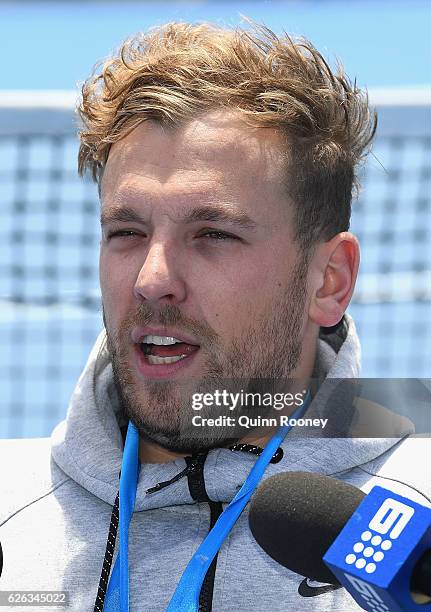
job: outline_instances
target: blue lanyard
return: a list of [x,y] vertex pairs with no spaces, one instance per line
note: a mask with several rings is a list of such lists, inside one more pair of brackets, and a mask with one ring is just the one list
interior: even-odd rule
[[129,612],[129,580],[128,557],[128,539],[129,527],[134,508],[140,464],[138,460],[139,456],[139,434],[134,424],[129,421],[122,462],[119,491],[119,515],[120,547],[109,582],[104,605],[104,612]]
[[[208,569],[222,544],[242,512],[262,477],[272,457],[292,427],[291,425],[280,426],[267,444],[251,470],[245,482],[196,551],[183,573],[166,612],[197,612],[199,607],[199,596],[202,584]],[[103,610],[107,612],[129,612],[128,532],[135,502],[140,465],[138,460],[139,454],[139,434],[134,424],[130,421],[128,427],[123,456],[120,481],[119,510],[120,547],[109,582]],[[297,419],[304,413],[310,402],[311,396],[308,392],[304,402],[289,418]]]

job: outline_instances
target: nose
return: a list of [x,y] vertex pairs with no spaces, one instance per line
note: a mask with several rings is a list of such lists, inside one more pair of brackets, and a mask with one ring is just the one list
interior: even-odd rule
[[144,262],[139,272],[134,288],[134,295],[139,300],[145,300],[154,303],[163,302],[171,304],[177,304],[185,300],[186,296],[186,286],[178,266],[178,254],[174,253],[173,248],[162,242],[158,242],[151,245],[148,251]]

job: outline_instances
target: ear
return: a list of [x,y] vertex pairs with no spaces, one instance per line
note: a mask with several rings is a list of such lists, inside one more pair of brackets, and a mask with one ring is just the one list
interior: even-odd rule
[[342,232],[333,237],[330,241],[323,243],[316,248],[311,264],[313,272],[312,276],[313,290],[309,310],[309,318],[319,326],[328,327],[335,325],[340,321],[351,299],[356,281],[360,257],[359,243],[356,237],[349,232]]

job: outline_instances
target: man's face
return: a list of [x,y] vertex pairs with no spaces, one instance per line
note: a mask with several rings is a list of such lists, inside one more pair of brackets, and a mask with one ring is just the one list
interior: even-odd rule
[[126,413],[137,426],[142,436],[176,452],[189,452],[222,445],[229,439],[229,431],[214,428],[203,438],[184,431],[183,424],[192,418],[191,402],[184,400],[184,387],[196,392],[211,380],[294,377],[301,373],[302,349],[307,318],[306,265],[293,239],[292,210],[283,189],[283,165],[279,151],[279,138],[273,130],[247,128],[234,116],[213,112],[173,133],[155,122],[146,122],[111,147],[102,185],[102,237],[100,259],[100,276],[105,324],[117,387]]

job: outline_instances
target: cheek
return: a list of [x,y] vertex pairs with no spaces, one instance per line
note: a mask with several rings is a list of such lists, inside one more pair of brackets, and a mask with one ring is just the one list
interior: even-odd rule
[[199,306],[205,319],[217,333],[225,337],[237,335],[237,331],[246,327],[262,316],[270,307],[274,289],[269,287],[268,273],[260,275],[256,273],[252,266],[247,266],[233,273],[228,269],[224,275],[217,275],[217,279],[207,274],[202,276],[195,284],[194,299],[191,300]]
[[99,278],[103,304],[106,318],[112,324],[116,325],[116,321],[121,321],[130,309],[134,299],[133,295],[133,290],[135,282],[133,274],[133,270],[126,266],[113,265],[112,259],[105,256],[101,253],[99,264]]

